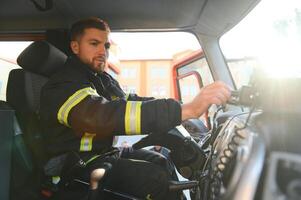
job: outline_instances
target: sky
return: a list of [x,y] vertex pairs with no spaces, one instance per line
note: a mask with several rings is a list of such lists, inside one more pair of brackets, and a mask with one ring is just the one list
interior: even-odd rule
[[188,49],[193,50],[200,49],[200,45],[197,39],[194,35],[190,33],[180,32],[170,32],[166,33],[160,32],[162,33],[112,33],[111,38],[114,42],[118,44],[120,48],[120,59],[155,59],[170,59],[174,54]]
[[[260,56],[267,55],[270,51],[273,55],[277,49],[280,45],[278,44],[279,40],[279,35],[275,31],[273,22],[283,19],[287,19],[289,20],[293,18],[295,9],[297,8],[301,10],[301,0],[262,0],[249,15],[245,18],[236,26],[222,37],[220,44],[222,49],[224,53],[227,58],[231,58],[236,57],[241,55],[254,56]],[[292,41],[295,39],[293,35],[293,30],[290,30],[291,32],[290,36]]]
[[[301,61],[300,57],[301,47],[301,34],[296,21],[296,10],[301,11],[301,0],[262,0],[253,11],[235,27],[223,36],[220,41],[221,48],[226,58],[256,57],[261,64],[263,70],[267,72],[269,75],[281,78],[290,77],[301,77]],[[286,28],[281,30],[286,33],[281,35],[280,29],[274,28],[280,23],[286,23]]]

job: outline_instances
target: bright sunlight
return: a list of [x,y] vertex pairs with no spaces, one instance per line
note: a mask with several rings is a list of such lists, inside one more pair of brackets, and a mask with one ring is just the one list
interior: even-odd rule
[[295,0],[279,1],[271,0],[262,0],[252,12],[249,16],[248,16],[238,25],[221,38],[221,46],[227,59],[252,57],[257,59],[261,69],[266,72],[269,76],[282,78],[291,77],[301,77],[301,61],[300,57],[301,47],[301,0]]

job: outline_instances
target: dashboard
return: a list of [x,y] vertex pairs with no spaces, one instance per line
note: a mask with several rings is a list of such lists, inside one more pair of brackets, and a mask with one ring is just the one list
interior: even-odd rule
[[208,171],[209,181],[206,190],[202,192],[207,194],[205,199],[215,200],[216,199],[235,200],[242,199],[249,200],[253,199],[276,200],[294,200],[301,199],[301,163],[300,148],[296,147],[296,140],[301,142],[298,129],[294,128],[299,118],[272,113],[264,113],[258,111],[251,113],[246,113],[238,114],[228,118],[220,127],[216,133],[216,137],[211,147],[211,151],[204,169]]
[[232,117],[223,124],[212,146],[212,150],[209,157],[210,161],[207,168],[210,172],[210,184],[209,199],[243,199],[253,199],[255,195],[260,176],[264,165],[265,149],[264,141],[259,137],[257,132],[249,127],[247,120],[249,113],[244,114],[239,114]]

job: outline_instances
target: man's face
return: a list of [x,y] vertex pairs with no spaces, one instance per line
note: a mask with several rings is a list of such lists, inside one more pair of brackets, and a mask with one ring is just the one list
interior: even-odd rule
[[84,30],[84,32],[81,37],[80,37],[75,41],[71,41],[71,48],[74,54],[76,54],[79,59],[84,63],[88,65],[92,70],[96,72],[103,72],[106,65],[107,58],[105,45],[108,41],[108,32],[104,31],[94,28],[89,28]]

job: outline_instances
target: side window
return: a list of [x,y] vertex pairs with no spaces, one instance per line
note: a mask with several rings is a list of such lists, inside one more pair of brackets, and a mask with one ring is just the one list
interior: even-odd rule
[[[196,96],[203,86],[205,86],[213,82],[213,78],[206,60],[202,51],[199,50],[191,56],[186,58],[180,62],[174,65],[174,72],[176,75],[176,84],[175,84],[177,88],[175,90],[176,96],[182,103],[186,103],[192,100]],[[205,123],[209,129],[210,127],[210,123],[208,120],[208,114],[211,114],[213,110],[210,110],[203,115],[199,119]]]
[[203,85],[202,80],[200,76],[197,72],[190,72],[181,76],[178,76],[179,92],[181,100],[181,102],[185,103],[190,101],[196,96],[200,89]]
[[6,60],[2,58],[0,58],[0,100],[6,101],[6,89],[8,78],[9,73],[12,69],[19,68],[19,66],[13,62],[8,60]]
[[0,42],[0,100],[6,101],[6,90],[9,73],[12,69],[21,68],[17,65],[16,61],[17,57],[31,42],[26,41],[28,42],[20,41],[22,42]]
[[178,95],[178,99],[185,103],[191,100],[198,92],[202,87],[207,85],[213,82],[213,78],[210,69],[204,56],[202,52],[200,52],[197,56],[192,62],[189,57],[185,60],[179,64],[177,64],[173,67],[176,69],[177,78],[178,82],[177,84],[179,87],[177,91],[176,91]]

